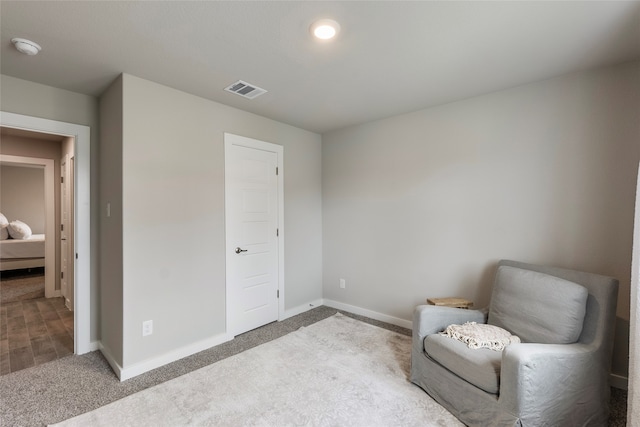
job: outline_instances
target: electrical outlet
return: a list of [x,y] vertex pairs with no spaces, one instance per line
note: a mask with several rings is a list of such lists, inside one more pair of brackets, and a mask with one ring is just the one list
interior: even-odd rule
[[147,320],[142,323],[142,336],[147,336],[152,334],[153,332],[153,321],[151,320]]
[[340,278],[339,281],[339,285],[341,289],[345,289],[346,287],[346,280],[342,278]]

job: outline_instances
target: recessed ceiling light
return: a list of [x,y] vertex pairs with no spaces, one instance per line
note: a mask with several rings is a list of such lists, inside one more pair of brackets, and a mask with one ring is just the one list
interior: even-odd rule
[[336,37],[340,30],[340,25],[335,20],[329,19],[320,19],[312,24],[310,28],[311,34],[317,38],[323,40],[328,40],[332,39]]
[[15,46],[17,50],[24,54],[32,56],[37,54],[41,50],[41,46],[34,42],[26,39],[20,38],[13,38],[11,41]]

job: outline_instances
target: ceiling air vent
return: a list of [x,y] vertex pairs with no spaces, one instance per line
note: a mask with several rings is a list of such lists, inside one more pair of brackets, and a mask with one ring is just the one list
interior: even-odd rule
[[241,80],[240,80],[225,88],[224,90],[229,92],[234,93],[248,99],[253,99],[267,92],[267,90],[258,87],[254,85]]

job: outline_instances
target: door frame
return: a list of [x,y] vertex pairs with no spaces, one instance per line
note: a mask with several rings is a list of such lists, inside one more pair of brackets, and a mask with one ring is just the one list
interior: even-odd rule
[[[234,146],[239,146],[247,148],[275,153],[277,156],[278,178],[277,183],[278,205],[278,227],[279,235],[277,240],[278,248],[278,288],[279,292],[278,305],[278,321],[285,319],[285,293],[284,270],[284,238],[285,234],[284,225],[284,159],[283,155],[284,147],[280,145],[225,132],[224,135],[225,159],[225,237],[227,233],[226,208],[228,204],[229,187],[228,186],[229,180],[227,176],[227,171],[229,147]],[[226,237],[225,239],[225,308],[226,324],[225,329],[226,333],[230,333],[229,298],[229,282],[226,271],[228,255],[226,249]]]
[[74,176],[74,246],[75,252],[74,267],[75,271],[74,290],[74,354],[83,354],[96,349],[91,343],[90,333],[91,329],[91,235],[90,188],[91,184],[90,167],[90,128],[87,126],[0,111],[0,126],[5,127],[65,136],[74,138],[75,167]]

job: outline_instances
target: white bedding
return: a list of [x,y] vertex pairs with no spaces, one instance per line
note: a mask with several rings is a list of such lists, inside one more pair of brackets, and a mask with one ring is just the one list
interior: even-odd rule
[[45,258],[45,234],[35,234],[26,239],[22,240],[12,239],[4,240],[0,241],[0,259],[33,258]]

